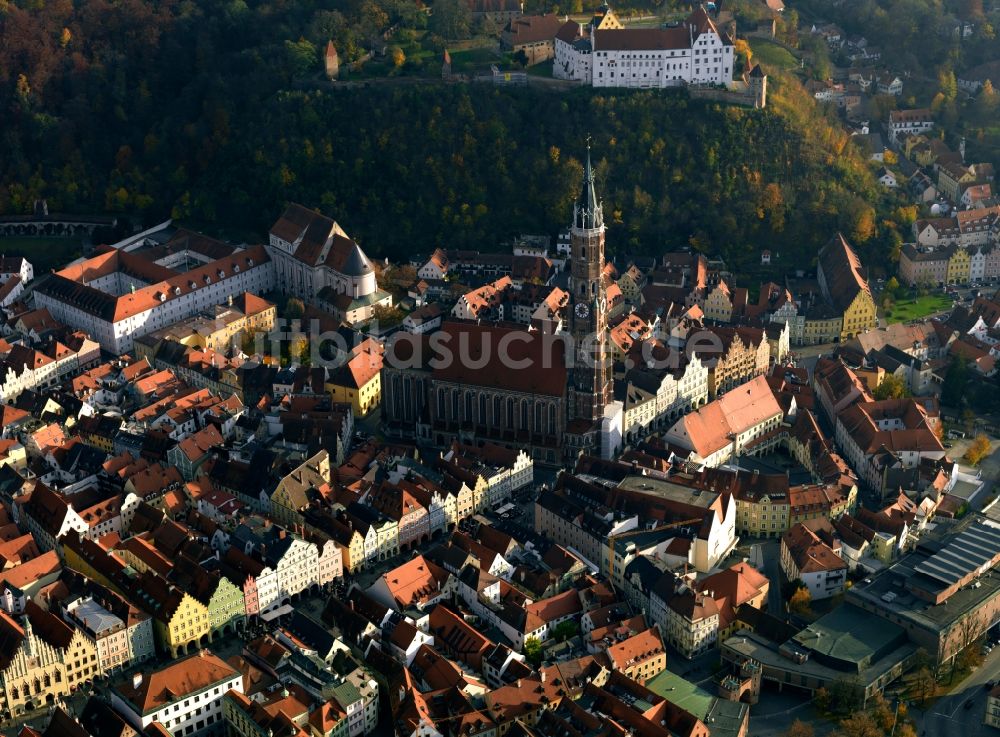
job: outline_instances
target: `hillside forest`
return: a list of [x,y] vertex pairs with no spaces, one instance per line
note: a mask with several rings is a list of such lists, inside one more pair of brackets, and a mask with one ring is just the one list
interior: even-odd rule
[[584,141],[591,134],[612,253],[651,253],[686,245],[724,256],[733,266],[750,265],[766,247],[803,266],[836,229],[842,229],[873,265],[889,262],[914,214],[882,200],[870,170],[835,120],[818,110],[793,77],[773,77],[769,109],[759,111],[691,100],[682,92],[570,92],[432,83],[331,88],[319,79],[320,50],[339,22],[356,29],[370,15],[373,29],[413,11],[404,0],[282,0],[256,3],[251,0],[87,0],[0,0],[0,107],[5,121],[0,162],[0,215],[29,213],[35,199],[45,197],[51,211],[120,213],[146,225],[170,216],[222,236],[260,240],[287,201],[298,201],[332,216],[373,255],[399,259],[436,246],[491,249],[518,233],[556,233],[566,225],[579,184]]

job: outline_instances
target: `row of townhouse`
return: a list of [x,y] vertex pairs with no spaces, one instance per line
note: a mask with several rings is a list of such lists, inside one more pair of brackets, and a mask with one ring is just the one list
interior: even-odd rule
[[176,323],[180,320],[227,301],[230,296],[246,293],[262,294],[272,290],[275,285],[274,265],[264,246],[254,246],[245,250],[227,249],[230,253],[207,263],[196,259],[198,268],[180,272],[124,250],[111,249],[56,272],[34,292],[36,305],[49,311],[54,318],[89,334],[107,351],[119,355],[132,350],[135,338]]
[[44,610],[33,602],[29,602],[23,615],[18,620],[0,611],[0,628],[5,644],[3,656],[0,660],[0,713],[12,716],[53,705],[59,700],[93,682],[96,677],[104,673],[100,670],[96,643],[81,630],[72,626],[54,613]]
[[[469,447],[456,443],[447,451],[423,464],[410,459],[400,459],[382,466],[387,475],[382,482],[367,489],[355,500],[323,509],[303,498],[303,522],[309,528],[332,539],[342,553],[344,569],[352,572],[359,571],[455,530],[461,521],[506,501],[516,492],[530,485],[533,479],[533,461],[526,453],[488,444],[481,448]],[[322,473],[310,483],[314,486],[322,486]]]
[[8,403],[13,403],[23,391],[51,388],[70,376],[93,366],[100,360],[100,346],[82,333],[73,333],[63,342],[52,340],[35,348],[24,345],[10,345],[0,361],[0,399]]
[[958,211],[953,216],[916,220],[911,228],[916,245],[936,247],[956,244],[968,248],[975,246],[986,246],[995,244],[1000,234],[1000,226],[997,222],[1000,206],[996,205],[989,207],[982,207]]
[[696,353],[680,367],[671,369],[639,368],[627,372],[624,379],[615,383],[615,398],[623,403],[623,436],[626,444],[630,444],[654,430],[666,428],[679,417],[705,404],[709,395],[709,369]]
[[977,218],[974,222],[981,233],[989,232],[988,242],[965,245],[960,242],[965,239],[960,231],[955,233],[950,226],[937,220],[922,222],[917,242],[905,244],[901,250],[899,268],[900,281],[911,286],[937,287],[952,284],[967,284],[1000,279],[1000,211]]
[[[151,616],[115,593],[60,565],[51,551],[7,570],[4,575],[0,631],[6,644],[0,662],[0,712],[10,717],[47,706],[94,683],[98,677],[108,677],[127,668],[150,660],[155,654],[154,622]],[[10,595],[18,590],[33,593],[31,597],[13,601]],[[45,594],[40,594],[38,584],[44,584]],[[46,602],[44,610],[35,600]]]
[[256,535],[242,524],[231,534],[232,547],[217,560],[213,552],[202,552],[197,561],[186,553],[175,559],[167,558],[168,551],[151,538],[132,537],[111,551],[73,531],[64,536],[62,550],[67,564],[124,597],[152,616],[157,643],[161,649],[176,656],[205,645],[216,637],[235,633],[251,618],[270,616],[281,607],[287,607],[305,593],[313,593],[342,575],[340,551],[332,541],[311,541],[272,525]]

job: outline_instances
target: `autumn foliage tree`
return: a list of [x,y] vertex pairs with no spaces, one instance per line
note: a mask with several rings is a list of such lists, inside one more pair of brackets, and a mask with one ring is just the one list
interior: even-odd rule
[[871,714],[867,712],[862,711],[855,712],[840,721],[840,729],[845,737],[884,737],[884,732]]
[[811,612],[811,595],[807,587],[803,586],[799,586],[793,593],[789,600],[788,605],[789,611],[802,616],[808,616]]
[[813,693],[813,703],[815,704],[816,708],[823,712],[827,711],[831,705],[831,695],[828,689],[824,687],[821,687]]
[[[29,214],[35,199],[46,198],[52,211],[92,214],[110,207],[148,225],[176,215],[215,235],[265,233],[288,202],[296,200],[338,219],[370,256],[398,260],[443,244],[458,250],[506,240],[520,232],[556,233],[563,227],[579,190],[583,141],[592,133],[598,184],[608,217],[608,250],[643,255],[691,244],[718,254],[735,270],[756,263],[764,247],[805,266],[838,228],[851,238],[867,267],[877,267],[890,254],[880,237],[887,218],[868,209],[884,205],[871,168],[836,120],[828,118],[793,75],[770,88],[768,111],[746,109],[676,94],[583,90],[560,96],[539,88],[498,89],[485,85],[445,85],[430,95],[420,85],[327,88],[321,77],[324,48],[333,41],[345,76],[354,74],[349,65],[383,43],[387,28],[400,26],[392,38],[412,63],[420,59],[405,31],[429,28],[432,38],[452,38],[469,34],[469,4],[463,0],[433,0],[430,17],[415,3],[398,0],[243,2],[109,0],[0,2],[0,105],[4,121],[0,176],[0,215]],[[122,160],[116,154],[126,145],[132,153]]]
[[814,737],[815,731],[812,725],[797,718],[784,733],[784,737]]
[[286,299],[282,316],[286,319],[293,320],[303,318],[305,307],[303,300],[297,297],[290,296]]
[[988,437],[981,433],[975,436],[967,450],[963,458],[971,464],[977,465],[990,455],[992,448]]
[[937,687],[937,683],[933,673],[928,666],[923,666],[914,672],[911,681],[911,691],[916,697],[921,705],[926,704],[929,699],[935,694]]

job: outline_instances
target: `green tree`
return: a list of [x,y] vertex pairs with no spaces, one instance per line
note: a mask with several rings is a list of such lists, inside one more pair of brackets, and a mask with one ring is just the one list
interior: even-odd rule
[[[831,702],[835,710],[841,714],[857,714],[863,706],[864,698],[864,690],[857,679],[844,678],[836,680],[830,689],[831,697]],[[862,730],[868,728],[865,721],[853,726],[862,728],[861,734],[844,731],[849,737],[866,737]],[[841,722],[841,728],[845,727]]]
[[400,307],[396,306],[389,307],[381,305],[377,305],[373,307],[373,320],[382,328],[392,327],[399,324],[404,320],[406,315]]
[[874,392],[874,397],[878,400],[904,398],[910,396],[911,392],[905,382],[894,374],[886,373]]
[[965,391],[968,378],[968,370],[964,359],[957,355],[952,358],[942,384],[941,399],[943,404],[953,407],[959,407],[963,404]]
[[578,625],[573,620],[567,620],[560,623],[554,628],[553,635],[554,639],[558,642],[562,642],[571,638],[577,635],[579,631]]
[[462,39],[468,37],[471,26],[471,14],[468,4],[463,0],[434,0],[429,27],[432,32],[446,39]]
[[318,67],[319,57],[316,45],[304,38],[300,38],[297,42],[285,40],[285,50],[288,68],[291,75],[295,77],[302,77]]
[[821,687],[814,692],[813,701],[817,709],[818,709],[822,712],[828,711],[832,703],[832,698],[829,690],[824,687]]
[[366,0],[362,3],[359,13],[358,31],[365,38],[373,39],[384,31],[389,25],[389,18],[383,7],[373,0]]
[[537,666],[541,664],[543,651],[542,644],[538,638],[534,637],[528,637],[524,643],[523,652],[527,661],[533,665]]

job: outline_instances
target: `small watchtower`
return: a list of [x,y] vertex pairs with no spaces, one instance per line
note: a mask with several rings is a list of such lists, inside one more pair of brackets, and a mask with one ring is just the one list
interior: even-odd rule
[[329,40],[324,54],[325,68],[325,72],[328,79],[332,80],[338,78],[339,74],[339,58],[338,53],[332,41],[333,40]]

